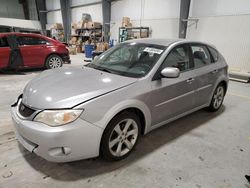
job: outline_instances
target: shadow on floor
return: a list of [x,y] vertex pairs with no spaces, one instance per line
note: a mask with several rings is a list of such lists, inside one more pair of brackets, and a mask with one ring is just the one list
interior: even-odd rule
[[[45,160],[31,153],[27,153],[22,146],[19,147],[28,163],[36,170],[41,172],[45,174],[45,177],[50,177],[62,181],[74,181],[80,179],[90,178],[102,174],[108,173],[125,166],[131,165],[138,160],[153,152],[159,148],[173,141],[179,137],[193,130],[214,118],[218,116],[224,112],[225,108],[223,105],[219,111],[215,113],[211,113],[204,110],[201,110],[159,128],[142,137],[139,142],[136,148],[129,157],[121,161],[115,162],[107,162],[99,158],[78,161],[74,162],[66,163],[52,163]],[[194,135],[199,137],[203,137],[203,135]]]

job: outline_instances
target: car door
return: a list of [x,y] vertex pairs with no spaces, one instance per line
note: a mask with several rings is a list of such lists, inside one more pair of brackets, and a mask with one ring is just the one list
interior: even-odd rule
[[177,78],[163,78],[152,81],[151,103],[152,115],[152,125],[155,125],[182,114],[194,108],[195,92],[197,88],[197,84],[194,78],[194,70],[190,70],[190,65],[191,61],[190,54],[190,49],[188,45],[181,45],[172,49],[162,64],[160,68],[159,72],[166,67],[176,67],[180,69],[180,76]]
[[1,68],[5,68],[7,67],[9,62],[10,52],[11,51],[6,37],[0,37],[0,70]]
[[24,66],[29,67],[44,67],[45,53],[46,44],[43,43],[39,37],[28,36],[22,35],[23,36],[18,36],[17,39],[20,49],[21,53],[23,58]]
[[210,102],[210,98],[214,84],[216,83],[218,71],[212,62],[212,59],[208,50],[207,46],[202,44],[197,43],[195,44],[190,44],[194,66],[195,73],[198,86],[195,99],[195,103],[196,107],[198,107],[206,104]]

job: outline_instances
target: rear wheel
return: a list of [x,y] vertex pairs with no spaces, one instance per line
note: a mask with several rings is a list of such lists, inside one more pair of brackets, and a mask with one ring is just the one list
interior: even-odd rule
[[219,84],[215,90],[213,96],[209,107],[208,108],[209,111],[214,112],[219,110],[222,105],[224,99],[225,93],[225,88],[223,84]]
[[135,114],[129,112],[125,112],[123,113],[118,115],[111,120],[104,132],[101,145],[101,154],[104,159],[111,161],[120,160],[128,156],[135,146],[136,145],[140,135],[141,129],[141,127],[139,119]]
[[46,60],[45,67],[48,69],[52,69],[62,67],[63,63],[63,61],[61,57],[55,54],[53,54],[49,56]]

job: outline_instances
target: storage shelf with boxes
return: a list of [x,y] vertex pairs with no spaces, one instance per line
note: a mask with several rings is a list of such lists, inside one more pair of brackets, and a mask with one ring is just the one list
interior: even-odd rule
[[149,36],[149,27],[119,27],[119,42],[123,42],[127,40],[142,38],[148,38]]
[[149,36],[149,27],[133,27],[132,23],[131,22],[129,17],[123,17],[122,20],[122,27],[119,27],[119,34],[118,39],[119,37],[119,43],[128,40],[140,38],[148,38]]
[[[90,19],[86,20],[85,18],[77,23],[72,23],[72,28],[71,34],[72,32],[72,37],[70,41],[69,42],[71,50],[70,49],[71,54],[73,54],[85,52],[86,59],[89,60],[96,54],[102,53],[102,52],[107,50],[109,46],[108,43],[104,42],[103,39],[103,31],[102,24],[99,22],[95,22]],[[91,55],[94,54],[93,56]]]

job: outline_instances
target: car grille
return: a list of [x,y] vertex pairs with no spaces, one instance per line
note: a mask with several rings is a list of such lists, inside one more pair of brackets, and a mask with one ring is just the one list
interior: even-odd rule
[[36,111],[26,106],[21,102],[18,108],[19,114],[23,116],[24,117],[28,117],[32,115],[32,114]]

